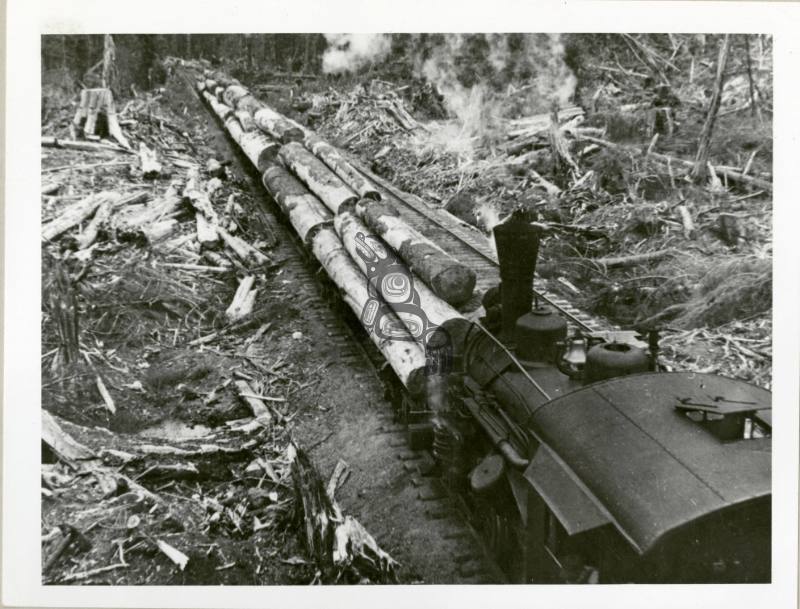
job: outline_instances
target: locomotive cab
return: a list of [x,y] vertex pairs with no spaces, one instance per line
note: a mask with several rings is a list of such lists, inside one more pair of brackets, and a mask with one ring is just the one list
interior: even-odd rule
[[709,374],[659,371],[657,334],[641,337],[632,332],[583,332],[568,336],[566,323],[554,311],[534,305],[531,293],[539,233],[523,215],[515,214],[495,229],[502,284],[484,299],[485,308],[499,310],[502,323],[498,337],[477,323],[452,333],[461,375],[447,412],[438,412],[434,429],[434,455],[445,462],[451,486],[467,493],[475,524],[511,580],[522,583],[621,583],[770,582],[771,434],[771,393],[745,382]]

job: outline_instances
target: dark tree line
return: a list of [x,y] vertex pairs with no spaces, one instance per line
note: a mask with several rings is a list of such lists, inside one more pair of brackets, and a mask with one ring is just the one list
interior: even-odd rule
[[[131,84],[139,88],[156,86],[163,78],[160,61],[169,56],[207,59],[216,64],[223,59],[231,66],[250,71],[278,71],[315,73],[320,70],[322,54],[327,45],[323,34],[192,34],[138,35],[120,34],[113,35],[121,87],[128,90]],[[76,85],[98,86],[97,67],[103,56],[103,35],[46,35],[42,37],[41,58],[43,81],[58,79],[63,83],[69,81]]]

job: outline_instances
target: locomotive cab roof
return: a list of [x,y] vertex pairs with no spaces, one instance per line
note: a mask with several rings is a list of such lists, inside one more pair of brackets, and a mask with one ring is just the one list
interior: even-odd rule
[[771,496],[771,438],[735,439],[721,437],[688,414],[719,407],[718,418],[742,416],[754,419],[761,430],[769,430],[771,393],[745,382],[714,375],[681,372],[638,374],[595,383],[538,406],[529,421],[543,442],[524,473],[571,535],[612,523],[641,555],[652,549],[665,535],[714,512]]

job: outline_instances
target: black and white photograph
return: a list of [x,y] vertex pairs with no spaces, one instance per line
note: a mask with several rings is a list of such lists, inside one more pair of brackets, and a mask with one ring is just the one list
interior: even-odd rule
[[[238,32],[209,30],[41,29],[27,103],[40,85],[39,164],[31,163],[26,218],[34,219],[25,253],[10,247],[15,224],[6,222],[6,306],[15,296],[8,268],[26,263],[30,353],[27,403],[5,408],[6,437],[17,411],[31,417],[37,465],[23,473],[36,493],[26,545],[38,559],[32,585],[66,600],[72,592],[171,587],[169,603],[155,594],[141,606],[215,606],[202,590],[181,600],[180,587],[252,588],[254,607],[266,602],[257,589],[346,591],[359,607],[359,591],[371,589],[378,606],[396,586],[460,592],[438,606],[471,607],[471,590],[515,594],[513,606],[532,606],[568,593],[598,599],[668,585],[654,606],[670,606],[667,590],[721,591],[703,606],[782,584],[796,561],[797,371],[773,354],[776,336],[797,339],[775,316],[780,299],[796,297],[796,281],[784,291],[775,277],[779,204],[774,196],[780,126],[792,121],[776,67],[780,37],[767,28],[635,28],[537,28],[535,19],[491,29],[335,33],[250,26],[243,7]],[[776,431],[792,459],[777,476],[773,459],[773,389],[790,400],[775,400]],[[13,387],[15,350],[6,334],[6,384]],[[16,467],[6,444],[4,471]]]

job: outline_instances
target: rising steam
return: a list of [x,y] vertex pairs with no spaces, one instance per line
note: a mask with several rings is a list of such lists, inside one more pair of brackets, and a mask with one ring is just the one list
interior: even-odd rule
[[328,46],[324,53],[322,63],[323,72],[332,74],[348,72],[354,72],[366,66],[383,60],[388,54],[391,48],[391,37],[386,34],[325,34]]
[[[548,111],[554,99],[564,107],[575,92],[576,78],[564,61],[564,47],[559,34],[447,34],[424,58],[418,56],[414,71],[435,86],[443,98],[446,109],[457,119],[456,124],[449,124],[432,133],[429,144],[442,147],[467,159],[471,158],[475,143],[492,144],[503,139],[502,120],[512,115],[526,115]],[[474,73],[464,77],[480,61],[487,62],[493,72],[476,79]],[[475,56],[475,48],[482,49],[483,56]]]

